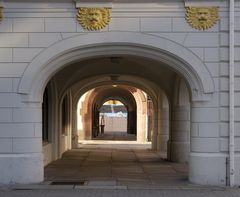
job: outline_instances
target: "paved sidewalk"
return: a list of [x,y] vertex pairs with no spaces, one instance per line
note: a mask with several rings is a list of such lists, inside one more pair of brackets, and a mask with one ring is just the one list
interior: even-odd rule
[[10,190],[0,191],[0,196],[3,197],[82,197],[138,197],[240,197],[240,189],[220,188],[209,188],[211,187],[203,189],[173,189],[165,190],[167,189],[158,190],[154,189],[150,190],[143,190],[139,189],[131,190],[115,190],[93,189],[88,190],[74,189],[61,189],[55,190],[57,189],[34,190]]

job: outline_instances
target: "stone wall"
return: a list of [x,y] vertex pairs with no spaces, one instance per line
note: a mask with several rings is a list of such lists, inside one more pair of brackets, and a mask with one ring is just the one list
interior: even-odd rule
[[[75,36],[88,35],[92,33],[83,29],[76,19],[76,4],[71,1],[52,2],[20,1],[4,1],[4,17],[0,24],[0,155],[0,171],[5,173],[0,178],[0,183],[21,183],[38,182],[43,179],[42,140],[41,135],[42,131],[41,118],[41,103],[29,102],[24,102],[26,95],[18,94],[18,89],[21,78],[30,63],[47,48],[59,42]],[[132,5],[118,3],[113,6],[111,23],[99,32],[137,32],[143,35],[150,35],[172,41],[185,48],[200,59],[203,62],[210,74],[214,83],[214,91],[209,101],[192,102],[191,121],[191,156],[190,163],[192,165],[190,181],[200,177],[198,183],[222,185],[226,184],[226,158],[228,154],[228,89],[229,82],[228,63],[228,1],[219,1],[220,9],[220,20],[213,28],[203,31],[194,29],[188,25],[185,19],[184,2],[172,1],[167,3],[131,4]],[[235,79],[235,109],[236,121],[235,125],[236,135],[235,141],[236,159],[236,184],[240,184],[240,154],[240,81],[240,3],[236,0],[236,49],[235,62],[236,66]],[[217,164],[218,168],[214,172],[210,172]],[[210,178],[204,179],[208,174],[212,174]],[[200,159],[199,155],[206,155]]]
[[107,132],[127,132],[127,117],[105,117],[105,126],[104,130]]

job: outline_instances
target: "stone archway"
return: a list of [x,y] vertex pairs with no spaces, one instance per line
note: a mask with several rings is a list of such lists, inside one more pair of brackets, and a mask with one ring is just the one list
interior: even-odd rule
[[123,87],[115,87],[107,89],[101,91],[97,96],[94,101],[94,103],[98,105],[98,112],[100,108],[106,101],[111,100],[117,100],[123,103],[127,108],[128,114],[128,118],[132,119],[130,120],[132,121],[127,121],[127,133],[134,134],[136,134],[136,102],[134,98],[131,94],[131,92],[125,88]]
[[[73,62],[98,57],[117,55],[126,55],[139,56],[165,63],[171,69],[178,73],[186,80],[190,90],[191,96],[191,100],[194,104],[192,110],[192,120],[195,126],[194,129],[199,129],[198,124],[207,130],[212,130],[208,123],[212,121],[207,119],[204,114],[211,112],[215,113],[216,110],[210,108],[206,105],[201,105],[199,102],[211,100],[211,97],[214,92],[214,86],[212,77],[204,64],[199,58],[190,51],[182,46],[173,42],[163,38],[136,33],[123,33],[111,32],[109,33],[93,33],[70,38],[53,45],[38,55],[28,66],[24,73],[19,85],[18,93],[23,95],[22,98],[24,103],[41,103],[43,92],[46,85],[50,78],[57,72]],[[197,136],[191,141],[194,152],[190,156],[190,181],[198,183],[219,183],[218,176],[222,170],[222,166],[215,171],[209,172],[207,167],[211,161],[215,162],[219,159],[225,159],[221,156],[209,154],[208,150],[202,149],[198,146],[202,139]],[[41,175],[39,172],[39,176],[31,181],[41,180]],[[158,117],[156,114],[156,130],[158,127]],[[37,169],[40,173],[43,169],[38,169],[41,164],[40,162]],[[201,176],[199,176],[199,172],[203,172]],[[158,106],[153,107],[158,109]],[[208,160],[206,163],[206,157]]]
[[96,57],[116,55],[132,55],[144,57],[164,62],[183,76],[191,87],[192,99],[195,100],[206,100],[214,90],[214,85],[210,74],[203,62],[188,49],[180,45],[165,38],[138,33],[120,32],[122,33],[114,32],[108,32],[106,33],[93,33],[85,35],[82,35],[66,39],[51,46],[42,52],[36,57],[33,60],[28,66],[24,72],[19,85],[18,93],[28,95],[26,99],[30,101],[41,101],[44,88],[49,80],[55,73],[69,64],[75,61]]

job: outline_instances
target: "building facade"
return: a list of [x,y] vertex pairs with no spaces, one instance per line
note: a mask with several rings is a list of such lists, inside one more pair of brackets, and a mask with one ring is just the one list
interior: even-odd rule
[[[240,1],[214,0],[192,0],[148,1],[134,0],[129,2],[120,0],[112,1],[53,0],[47,1],[25,0],[5,0],[0,3],[0,121],[0,184],[23,183],[34,183],[43,181],[44,165],[59,158],[63,152],[76,146],[79,134],[76,127],[79,98],[91,89],[92,96],[88,95],[89,102],[101,105],[108,99],[117,98],[131,108],[131,119],[139,120],[135,125],[137,131],[147,127],[145,118],[148,99],[145,93],[151,98],[152,108],[151,133],[152,149],[161,151],[166,145],[169,159],[176,162],[189,162],[189,180],[194,183],[213,185],[240,185]],[[92,105],[86,106],[83,120],[90,130],[92,125]],[[100,103],[95,98],[102,98]],[[147,137],[140,137],[143,142]],[[114,89],[117,84],[118,92]]]

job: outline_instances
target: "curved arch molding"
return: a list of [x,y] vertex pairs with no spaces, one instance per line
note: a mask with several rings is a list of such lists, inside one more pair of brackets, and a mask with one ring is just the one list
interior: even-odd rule
[[80,35],[63,40],[52,45],[48,48],[44,50],[37,56],[33,60],[28,66],[24,72],[19,85],[18,93],[27,95],[27,101],[40,101],[45,87],[47,83],[54,74],[65,66],[74,62],[97,57],[115,55],[131,55],[145,57],[166,63],[170,67],[183,76],[191,88],[192,100],[208,100],[210,95],[214,92],[214,85],[213,80],[205,64],[194,54],[186,48],[176,43],[165,38],[140,33],[120,32],[105,32],[101,33],[92,33]]

